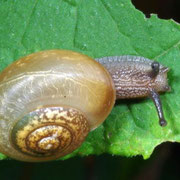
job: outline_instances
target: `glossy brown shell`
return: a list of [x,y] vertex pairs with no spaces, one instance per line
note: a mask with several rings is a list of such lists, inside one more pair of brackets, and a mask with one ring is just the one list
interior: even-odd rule
[[[0,151],[9,156],[20,160],[31,161],[43,161],[43,157],[35,157],[25,153],[23,153],[14,145],[13,134],[12,134],[14,126],[30,113],[45,107],[60,107],[58,108],[67,107],[72,108],[80,112],[87,121],[89,130],[95,129],[100,124],[104,121],[110,112],[114,104],[115,98],[115,91],[113,82],[108,72],[97,62],[87,56],[70,51],[62,50],[49,50],[32,54],[16,61],[4,70],[0,75],[0,96],[1,100],[0,105]],[[62,157],[59,155],[54,158]]]

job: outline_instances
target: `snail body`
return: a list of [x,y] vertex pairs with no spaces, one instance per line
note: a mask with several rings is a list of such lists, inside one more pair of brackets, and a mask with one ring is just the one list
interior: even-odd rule
[[90,131],[99,126],[107,117],[110,113],[116,99],[143,97],[150,96],[156,105],[160,121],[161,126],[166,125],[159,97],[157,92],[163,92],[169,90],[167,82],[167,73],[168,69],[156,62],[139,57],[132,56],[108,57],[95,59],[96,61],[87,56],[75,52],[63,50],[48,50],[29,55],[16,61],[6,68],[0,75],[0,95],[1,99],[0,106],[0,151],[8,156],[19,160],[36,162],[56,159],[70,153],[80,146]]

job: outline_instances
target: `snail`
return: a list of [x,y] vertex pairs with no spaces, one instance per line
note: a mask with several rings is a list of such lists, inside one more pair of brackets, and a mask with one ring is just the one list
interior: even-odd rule
[[12,158],[22,161],[36,162],[53,160],[70,153],[80,146],[90,131],[96,128],[106,119],[114,105],[116,99],[151,97],[156,107],[159,117],[160,126],[166,125],[158,92],[164,92],[170,90],[167,81],[167,76],[168,68],[161,65],[157,62],[142,57],[130,56],[116,56],[93,59],[85,55],[75,52],[67,50],[47,50],[28,55],[14,62],[2,71],[0,75],[0,152]]

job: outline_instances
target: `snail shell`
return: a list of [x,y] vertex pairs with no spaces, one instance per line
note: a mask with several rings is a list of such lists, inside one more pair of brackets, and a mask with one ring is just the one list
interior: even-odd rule
[[114,105],[115,97],[115,89],[111,77],[105,68],[89,57],[75,52],[62,50],[48,50],[29,55],[15,62],[6,68],[0,75],[0,96],[1,100],[0,105],[0,151],[8,156],[19,160],[28,161],[44,161],[56,159],[69,153],[81,145],[90,130],[94,129],[105,120]]

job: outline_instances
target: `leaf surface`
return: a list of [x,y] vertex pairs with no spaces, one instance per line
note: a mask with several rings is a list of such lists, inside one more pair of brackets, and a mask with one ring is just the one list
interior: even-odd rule
[[[156,15],[152,15],[149,19],[145,18],[144,14],[139,11],[132,5],[130,0],[93,0],[89,1],[75,0],[30,0],[26,1],[0,0],[0,69],[3,69],[14,60],[31,53],[47,49],[71,49],[88,55],[95,58],[99,57],[119,55],[134,55],[143,56],[151,59],[155,59],[171,69],[168,74],[169,82],[172,88],[172,92],[161,95],[163,107],[168,124],[164,129],[158,125],[158,118],[155,107],[150,99],[140,100],[136,100],[118,101],[106,121],[98,128],[90,133],[83,145],[65,158],[68,158],[75,155],[83,155],[109,153],[116,155],[129,156],[141,155],[145,158],[149,157],[157,145],[167,141],[180,142],[180,95],[180,25],[171,20],[165,20],[159,19]],[[2,154],[1,159],[6,158]]]

